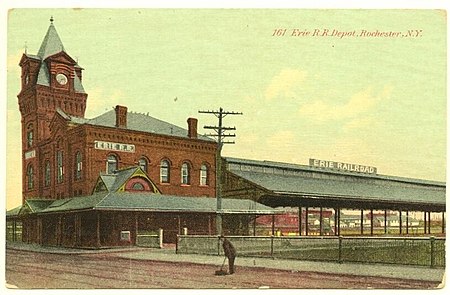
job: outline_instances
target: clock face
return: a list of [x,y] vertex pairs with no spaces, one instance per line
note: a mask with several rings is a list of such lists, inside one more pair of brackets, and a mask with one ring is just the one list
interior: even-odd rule
[[65,74],[60,73],[56,75],[56,80],[59,84],[63,85],[67,84],[68,81],[67,76],[63,75]]

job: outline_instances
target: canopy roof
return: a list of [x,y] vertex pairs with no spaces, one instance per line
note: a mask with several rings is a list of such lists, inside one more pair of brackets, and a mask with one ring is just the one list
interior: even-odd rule
[[[45,208],[41,207],[35,207],[35,211],[27,213],[36,213],[40,214],[49,213],[58,213],[79,211],[86,210],[133,211],[170,212],[199,213],[216,213],[216,199],[209,197],[185,197],[155,194],[146,192],[142,193],[130,192],[116,192],[106,193],[96,193],[90,196],[70,198],[53,201],[45,200],[38,201],[47,201]],[[272,208],[250,200],[234,199],[223,199],[221,213],[226,214],[272,214],[281,213],[281,211]],[[7,212],[10,214],[18,210],[20,208],[15,208]],[[41,206],[45,202],[40,202]]]
[[377,204],[389,204],[404,205],[405,207],[416,206],[426,206],[439,207],[445,210],[446,192],[446,184],[441,182],[380,175],[371,175],[359,173],[328,171],[308,166],[263,161],[259,161],[231,158],[227,158],[228,172],[249,184],[262,191],[263,198],[258,201],[268,205],[275,206],[286,205],[287,200],[292,203],[296,203],[295,198],[300,204],[302,199],[315,199],[317,204],[322,200],[325,206],[327,202],[340,203],[341,208],[347,204],[363,203]]

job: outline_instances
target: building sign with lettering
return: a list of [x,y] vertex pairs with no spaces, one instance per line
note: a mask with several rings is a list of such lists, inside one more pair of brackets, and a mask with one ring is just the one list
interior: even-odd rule
[[98,141],[94,141],[94,145],[95,149],[108,150],[122,152],[129,152],[134,153],[135,151],[135,145],[131,144],[118,143],[110,142]]
[[36,154],[35,150],[30,150],[32,151],[25,152],[25,159],[28,159],[33,158],[37,155]]
[[370,174],[376,174],[377,172],[377,168],[375,167],[356,164],[342,163],[340,162],[312,159],[309,160],[309,165],[315,167],[325,168],[333,170],[337,170],[351,172],[356,172]]

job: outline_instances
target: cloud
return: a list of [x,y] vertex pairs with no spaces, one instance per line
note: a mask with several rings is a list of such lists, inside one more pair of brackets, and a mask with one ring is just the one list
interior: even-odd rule
[[370,116],[364,116],[364,117],[352,119],[352,120],[346,123],[343,127],[343,131],[348,132],[350,132],[356,129],[360,129],[362,128],[364,129],[375,126],[379,123],[374,117]]
[[87,106],[86,117],[89,118],[99,115],[105,112],[110,110],[117,105],[124,104],[125,98],[123,91],[115,89],[110,89],[106,90],[101,87],[97,87],[89,90],[89,95],[87,101]]
[[321,122],[333,120],[342,120],[355,118],[372,110],[382,101],[388,99],[392,90],[390,86],[386,86],[378,93],[375,92],[371,86],[355,94],[343,105],[328,103],[322,100],[316,100],[309,104],[304,104],[299,110],[299,115]]
[[294,96],[294,91],[296,87],[298,87],[301,82],[303,82],[306,76],[306,72],[294,69],[283,69],[278,75],[274,76],[269,85],[265,91],[265,98],[269,100],[273,99],[280,96],[286,97],[290,97]]

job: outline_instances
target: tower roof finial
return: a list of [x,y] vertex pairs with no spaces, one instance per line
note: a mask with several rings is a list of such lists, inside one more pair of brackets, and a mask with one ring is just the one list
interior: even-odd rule
[[54,20],[53,17],[53,16],[51,16],[50,21],[52,25]]

